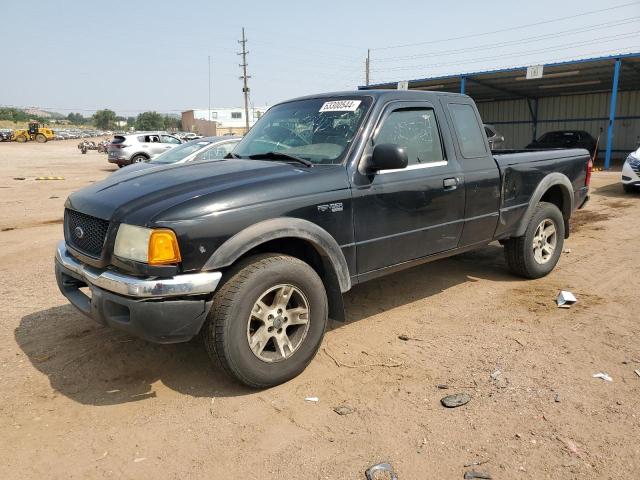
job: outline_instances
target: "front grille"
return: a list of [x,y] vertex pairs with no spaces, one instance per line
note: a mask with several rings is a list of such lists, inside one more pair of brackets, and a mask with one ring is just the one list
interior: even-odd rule
[[70,209],[65,209],[65,234],[67,243],[78,250],[86,254],[96,257],[100,257],[101,255],[109,225],[108,221],[78,212]]

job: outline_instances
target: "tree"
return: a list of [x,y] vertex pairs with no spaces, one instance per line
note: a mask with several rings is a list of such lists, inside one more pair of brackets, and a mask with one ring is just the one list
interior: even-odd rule
[[154,111],[149,112],[144,112],[138,115],[136,120],[135,127],[138,130],[160,130],[164,129],[164,119],[161,114]]
[[82,114],[78,113],[73,113],[73,112],[68,114],[67,119],[71,124],[80,125],[87,123],[87,120]]
[[171,117],[167,115],[164,118],[164,126],[165,130],[180,130],[181,128],[182,123],[180,118]]
[[93,120],[97,128],[105,130],[112,129],[115,127],[116,115],[114,111],[106,109],[96,111],[93,116]]

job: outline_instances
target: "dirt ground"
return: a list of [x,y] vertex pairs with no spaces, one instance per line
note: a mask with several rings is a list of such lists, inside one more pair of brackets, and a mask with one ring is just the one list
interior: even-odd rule
[[[167,346],[153,345],[91,322],[71,307],[57,289],[53,272],[53,250],[62,233],[63,202],[69,193],[108,175],[113,169],[99,153],[79,154],[76,140],[43,144],[0,144],[0,479],[70,478],[363,479],[366,467],[383,460],[393,463],[400,480],[461,478],[468,469],[490,473],[494,479],[640,478],[640,376],[633,371],[640,368],[638,294],[640,219],[640,195],[623,195],[618,173],[594,173],[591,203],[575,216],[574,230],[556,270],[546,278],[528,282],[507,274],[501,246],[491,245],[479,251],[425,265],[356,287],[347,296],[348,323],[333,323],[316,358],[303,374],[285,385],[259,392],[237,385],[212,366],[198,342]],[[439,402],[445,394],[468,392],[472,401],[458,409],[444,409]],[[579,301],[572,309],[558,309],[553,301],[561,288],[572,291]],[[337,415],[333,409],[344,404],[353,408],[351,415]],[[40,175],[64,176],[64,181],[36,181]],[[613,382],[591,377],[597,372],[608,372]],[[317,403],[304,400],[312,395],[320,398]]]

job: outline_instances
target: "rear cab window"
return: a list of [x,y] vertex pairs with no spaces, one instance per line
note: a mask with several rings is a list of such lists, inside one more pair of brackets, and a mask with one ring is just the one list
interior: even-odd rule
[[485,141],[485,137],[483,134],[479,120],[472,105],[468,104],[464,104],[450,103],[448,106],[452,119],[461,153],[464,158],[473,158],[485,156],[487,152]]

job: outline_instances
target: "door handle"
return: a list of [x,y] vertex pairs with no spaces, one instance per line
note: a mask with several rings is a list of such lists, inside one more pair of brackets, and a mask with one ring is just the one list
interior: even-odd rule
[[454,190],[458,187],[459,182],[458,178],[445,178],[443,181],[443,186],[445,190]]

